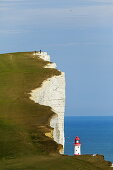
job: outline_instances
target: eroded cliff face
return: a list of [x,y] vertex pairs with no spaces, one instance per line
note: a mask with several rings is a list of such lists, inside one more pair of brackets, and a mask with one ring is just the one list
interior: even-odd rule
[[[32,90],[30,99],[34,101],[37,103],[42,104],[40,105],[50,106],[52,109],[56,114],[52,117],[50,121],[50,126],[55,129],[53,129],[53,139],[59,144],[63,145],[63,149],[64,147],[64,120],[65,102],[65,75],[62,71],[60,76],[54,76],[44,81],[41,87],[34,90]],[[56,66],[56,64],[50,63],[44,68],[55,68]],[[45,61],[46,56],[44,56],[43,58]],[[63,153],[63,150],[59,152],[62,153]],[[42,58],[41,56],[40,58]]]

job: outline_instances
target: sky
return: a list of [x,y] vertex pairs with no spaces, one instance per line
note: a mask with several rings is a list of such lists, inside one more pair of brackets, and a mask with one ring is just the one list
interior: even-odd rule
[[0,53],[14,52],[19,51],[31,51],[38,50],[47,51],[51,56],[51,60],[57,63],[58,68],[66,73],[66,108],[65,115],[70,116],[113,116],[113,0],[31,0],[0,0]]

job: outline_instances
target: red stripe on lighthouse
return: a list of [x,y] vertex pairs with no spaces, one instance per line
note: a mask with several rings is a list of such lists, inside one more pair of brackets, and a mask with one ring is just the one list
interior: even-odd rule
[[82,144],[80,143],[75,143],[76,146],[80,146]]

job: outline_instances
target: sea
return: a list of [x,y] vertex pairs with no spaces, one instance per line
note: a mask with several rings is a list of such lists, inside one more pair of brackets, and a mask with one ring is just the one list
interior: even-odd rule
[[76,136],[79,136],[81,141],[81,154],[97,154],[104,155],[104,159],[112,162],[113,164],[113,116],[66,116],[65,119],[65,154],[68,155],[73,155],[74,153],[74,140]]

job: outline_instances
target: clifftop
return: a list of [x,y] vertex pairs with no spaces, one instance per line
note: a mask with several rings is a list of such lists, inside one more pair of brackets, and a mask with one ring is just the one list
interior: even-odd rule
[[32,54],[36,57],[38,57],[46,61],[49,61],[50,63],[50,56],[46,53],[48,52],[36,51]]

